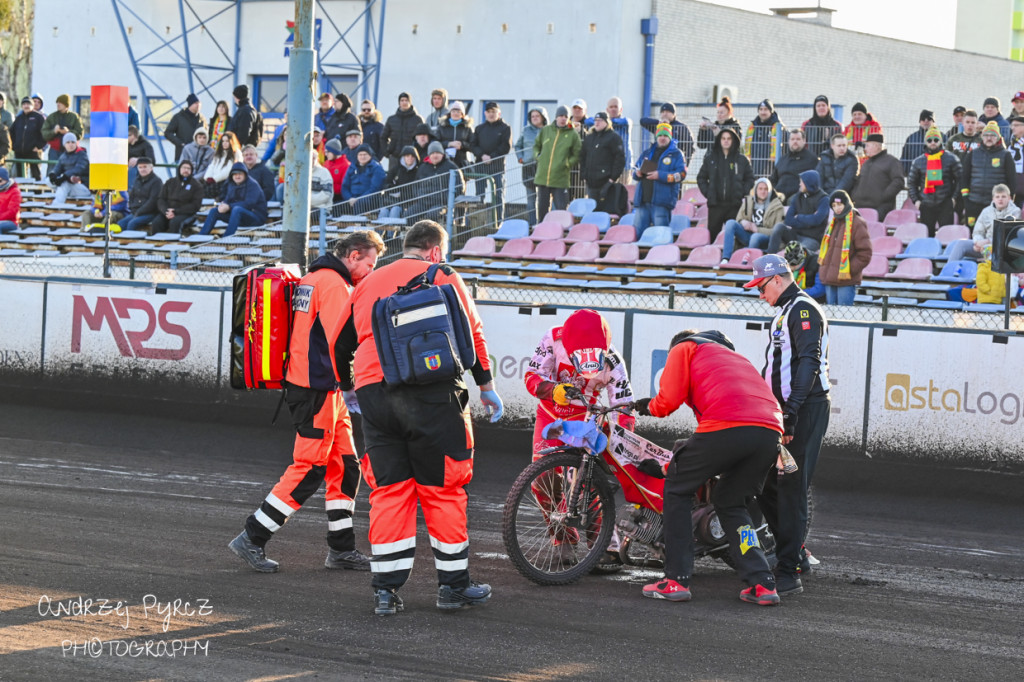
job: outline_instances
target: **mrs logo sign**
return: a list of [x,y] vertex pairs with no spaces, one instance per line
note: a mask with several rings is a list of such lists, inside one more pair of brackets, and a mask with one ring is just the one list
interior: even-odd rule
[[[168,300],[156,307],[147,299],[97,296],[91,308],[86,296],[73,295],[71,339],[71,352],[75,354],[81,353],[83,328],[100,333],[105,325],[121,356],[144,359],[182,361],[191,351],[191,337],[186,327],[173,321],[171,316],[180,316],[190,309],[192,302]],[[159,327],[161,334],[153,341]]]

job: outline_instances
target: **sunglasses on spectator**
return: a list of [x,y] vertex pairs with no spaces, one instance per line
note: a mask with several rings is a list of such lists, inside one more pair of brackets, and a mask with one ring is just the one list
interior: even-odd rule
[[372,112],[372,109],[368,108],[363,108],[361,111],[364,113],[368,113]]

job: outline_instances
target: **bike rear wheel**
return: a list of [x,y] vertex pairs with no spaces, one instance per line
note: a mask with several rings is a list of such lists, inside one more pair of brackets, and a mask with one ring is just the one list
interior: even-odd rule
[[[505,502],[503,518],[503,537],[507,553],[519,573],[539,585],[565,585],[577,581],[594,567],[609,545],[615,521],[615,506],[611,486],[596,466],[584,467],[585,455],[578,451],[562,451],[547,455],[527,467],[514,482]],[[574,516],[567,507],[568,498],[578,483],[579,514]]]

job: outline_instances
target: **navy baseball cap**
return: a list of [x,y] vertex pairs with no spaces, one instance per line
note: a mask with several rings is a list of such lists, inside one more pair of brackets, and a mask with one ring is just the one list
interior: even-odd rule
[[752,280],[742,286],[748,289],[758,286],[765,280],[777,275],[786,274],[791,274],[790,267],[785,259],[775,254],[768,254],[757,258],[753,263],[752,271],[753,276]]

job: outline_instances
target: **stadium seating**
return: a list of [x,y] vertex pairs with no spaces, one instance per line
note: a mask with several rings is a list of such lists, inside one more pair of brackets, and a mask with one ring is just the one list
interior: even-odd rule
[[590,241],[581,241],[572,244],[566,254],[560,257],[555,257],[558,262],[584,263],[591,263],[596,261],[600,255],[600,247],[596,242]]
[[886,275],[887,278],[897,279],[926,280],[930,278],[932,274],[932,263],[929,259],[923,258],[908,258],[899,262],[896,269],[892,272]]
[[564,230],[563,226],[555,222],[549,222],[545,221],[538,224],[534,227],[529,237],[535,241],[543,241],[555,239],[562,239],[564,235]]
[[862,272],[862,278],[879,278],[886,277],[889,272],[889,267],[888,256],[876,253],[872,255],[871,260]]
[[942,247],[937,238],[922,237],[915,239],[909,243],[905,251],[895,256],[895,258],[900,260],[908,258],[926,258],[930,259],[939,256],[942,251]]
[[680,253],[679,248],[673,244],[663,244],[654,246],[650,249],[643,259],[635,262],[639,266],[675,266],[680,264]]
[[682,264],[688,267],[707,268],[712,268],[716,266],[720,263],[722,253],[720,247],[709,245],[695,248],[690,252],[685,260]]
[[550,260],[553,261],[566,255],[566,243],[560,239],[553,239],[539,242],[534,249],[530,257],[536,259]]
[[705,227],[692,227],[681,231],[674,243],[681,248],[686,248],[691,249],[710,244],[710,235],[709,230]]
[[[568,229],[576,222],[572,214],[566,210],[552,210],[547,213],[542,222],[548,222],[560,224],[564,228]],[[589,223],[593,221],[585,221]]]
[[938,229],[935,236],[944,248],[952,242],[959,239],[971,239],[971,234],[970,230],[967,226],[950,224],[942,226]]
[[633,225],[635,218],[635,213],[629,213],[617,220],[617,225]]
[[939,262],[950,260],[949,259],[954,249],[963,242],[973,242],[969,239],[957,239],[947,244],[941,255],[932,259]]
[[526,220],[518,219],[512,219],[503,221],[493,236],[496,239],[508,240],[517,238],[528,237],[530,232],[529,224]]
[[917,210],[896,209],[889,212],[883,221],[885,225],[893,227],[917,222]]
[[690,187],[684,191],[679,202],[676,204],[683,203],[700,205],[704,205],[708,202],[698,187]]
[[696,204],[694,204],[682,201],[678,201],[672,211],[672,215],[679,215],[693,218],[696,211]]
[[752,269],[752,262],[763,254],[762,250],[754,248],[742,248],[734,251],[728,263],[719,265],[721,269],[727,269],[748,270]]
[[651,226],[646,229],[641,236],[638,242],[638,246],[650,246],[671,244],[673,235],[670,227],[666,226]]
[[496,255],[503,258],[514,258],[519,259],[529,257],[533,251],[534,247],[533,241],[528,237],[515,238],[510,239],[504,243],[500,250]]
[[583,241],[590,241],[597,242],[600,238],[600,230],[598,226],[590,223],[580,223],[571,227],[564,240],[571,243]]
[[618,243],[631,243],[636,241],[636,231],[633,225],[620,225],[613,226],[605,233],[604,238],[598,242],[602,245],[610,245]]
[[634,264],[639,258],[639,247],[634,243],[616,243],[611,246],[605,256],[595,259],[596,262],[607,264]]
[[884,236],[872,238],[871,242],[873,255],[881,255],[887,258],[893,258],[902,252],[904,248],[902,241],[896,237]]
[[866,221],[868,229],[869,235],[872,239],[889,235],[887,229],[883,223],[875,221]]
[[691,220],[689,216],[676,214],[671,216],[670,222],[669,226],[670,226],[674,235],[678,236],[680,233],[691,225]]
[[865,221],[869,223],[874,222],[879,222],[878,217],[878,213],[876,209],[870,208],[858,208],[856,209],[861,216]]
[[596,200],[589,198],[578,198],[571,201],[568,207],[568,211],[576,218],[581,218],[586,214],[596,209],[597,204]]
[[965,284],[972,283],[976,280],[978,262],[970,260],[959,260],[946,263],[938,275],[933,275],[930,279],[934,282],[941,282],[953,284]]
[[611,219],[609,213],[598,211],[591,211],[582,216],[580,223],[588,223],[597,225],[602,233],[606,232],[611,227]]
[[[928,231],[926,226],[919,223],[910,222],[896,225],[893,236],[899,238],[904,244],[908,244],[913,240],[924,237],[928,237]],[[891,225],[887,221],[885,225]]]

